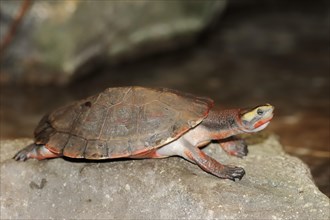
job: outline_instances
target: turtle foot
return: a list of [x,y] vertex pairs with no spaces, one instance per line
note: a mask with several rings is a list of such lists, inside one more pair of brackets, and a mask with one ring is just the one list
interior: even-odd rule
[[61,155],[57,154],[56,154],[50,151],[43,145],[37,145],[33,143],[24,148],[17,153],[16,154],[13,158],[14,159],[17,161],[25,161],[30,158],[34,158],[39,160],[43,160],[43,159],[59,157]]
[[28,158],[26,154],[21,152],[19,152],[12,158],[15,159],[17,161],[26,161]]
[[[25,161],[30,158],[29,154],[35,149],[34,144],[32,144],[28,146],[25,148],[24,148],[18,152],[17,152],[13,158],[14,160],[19,161]],[[32,145],[33,145],[32,147],[31,145]]]
[[244,140],[240,140],[239,139],[235,140],[219,143],[222,148],[230,155],[236,156],[242,158],[242,157],[247,155],[248,154],[248,150],[247,145]]
[[245,174],[245,170],[243,168],[239,167],[224,166],[223,171],[222,169],[221,175],[220,177],[225,179],[229,179],[233,181],[235,181],[237,179],[241,180],[242,178]]

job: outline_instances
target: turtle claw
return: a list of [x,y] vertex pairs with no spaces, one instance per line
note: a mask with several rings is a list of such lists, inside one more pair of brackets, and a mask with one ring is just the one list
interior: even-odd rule
[[235,181],[237,179],[241,180],[242,178],[245,174],[245,170],[243,168],[239,167],[235,167],[225,166],[225,167],[222,172],[224,176],[221,178],[229,179],[233,181]]
[[17,152],[13,158],[14,160],[19,161],[25,161],[30,158],[31,158],[31,154],[36,154],[36,151],[37,145],[33,143],[34,144],[31,144],[21,150]]
[[26,161],[28,158],[28,152],[24,149],[15,154],[15,156],[13,158],[14,160],[19,161]]

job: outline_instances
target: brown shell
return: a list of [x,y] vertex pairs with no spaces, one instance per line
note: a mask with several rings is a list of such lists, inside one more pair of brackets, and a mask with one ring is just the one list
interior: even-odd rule
[[166,144],[176,139],[191,128],[196,126],[208,115],[209,109],[214,105],[211,99],[198,97],[172,90],[166,89],[154,89],[139,87],[119,87],[117,88],[110,88],[99,94],[58,109],[47,115],[41,120],[35,131],[35,142],[38,144],[43,144],[51,151],[72,158],[103,159],[125,157],[132,157],[135,155],[147,152]]

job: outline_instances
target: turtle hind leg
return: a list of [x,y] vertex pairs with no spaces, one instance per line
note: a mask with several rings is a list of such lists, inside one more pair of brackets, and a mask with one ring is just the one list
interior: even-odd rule
[[196,147],[190,146],[185,148],[184,153],[184,157],[189,160],[196,163],[199,166],[204,170],[220,178],[227,179],[229,179],[235,181],[235,179],[242,179],[245,173],[244,169],[240,167],[237,167],[227,166],[220,163],[211,157],[209,156],[199,149]]
[[24,161],[28,159],[33,158],[40,160],[50,158],[60,157],[58,156],[61,156],[50,151],[43,145],[38,145],[33,143],[24,148],[18,152],[17,152],[13,158],[14,159],[17,161]]

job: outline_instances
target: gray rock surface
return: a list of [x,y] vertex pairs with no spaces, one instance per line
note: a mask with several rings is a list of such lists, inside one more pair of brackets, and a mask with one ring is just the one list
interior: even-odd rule
[[279,219],[329,219],[329,199],[317,189],[312,180],[308,167],[296,158],[285,154],[275,136],[269,136],[260,143],[249,146],[249,155],[243,159],[227,156],[217,144],[212,144],[203,150],[223,163],[239,165],[245,168],[246,174],[241,181],[234,182],[220,179],[204,172],[195,165],[177,157],[163,159],[131,160],[98,163],[72,162],[60,158],[42,161],[30,160],[26,162],[16,162],[10,158],[21,148],[29,143],[31,139],[1,140],[1,219],[11,218],[16,219],[98,219],[102,218],[133,219]]

